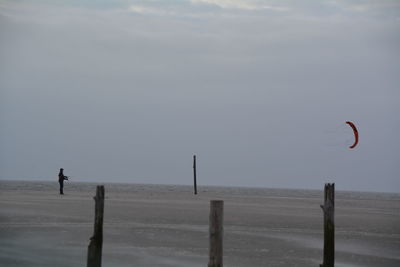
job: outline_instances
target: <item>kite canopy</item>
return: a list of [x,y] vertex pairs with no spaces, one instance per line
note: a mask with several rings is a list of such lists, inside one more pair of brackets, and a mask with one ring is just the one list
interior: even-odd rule
[[352,128],[354,135],[355,139],[355,143],[354,141],[353,145],[349,146],[350,149],[352,149],[356,147],[358,143],[359,136],[358,135],[358,131],[356,127],[353,122],[349,121],[346,121],[346,125],[347,124]]

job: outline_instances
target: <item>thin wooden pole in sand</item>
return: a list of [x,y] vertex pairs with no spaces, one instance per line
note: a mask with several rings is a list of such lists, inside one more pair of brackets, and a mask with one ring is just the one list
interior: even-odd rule
[[329,184],[325,184],[324,197],[324,205],[320,205],[324,213],[324,243],[323,262],[319,267],[333,267],[334,265],[335,244],[334,243],[334,202],[334,184],[335,183],[331,184],[327,183]]
[[103,225],[104,203],[104,187],[103,185],[97,186],[96,191],[96,196],[94,197],[95,203],[95,211],[94,230],[94,235],[90,238],[90,242],[88,248],[87,267],[101,267],[102,250],[103,234]]
[[223,267],[223,210],[224,202],[221,200],[211,200],[210,203],[209,227],[209,260],[208,267]]
[[194,180],[194,193],[196,196],[197,192],[197,186],[196,171],[196,155],[194,155],[193,158],[193,164]]

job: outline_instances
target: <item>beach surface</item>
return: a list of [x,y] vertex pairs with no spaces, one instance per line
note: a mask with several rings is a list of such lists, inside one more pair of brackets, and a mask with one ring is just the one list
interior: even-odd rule
[[[105,202],[103,248],[103,267],[138,266],[208,266],[208,221],[210,200],[224,200],[224,266],[318,266],[322,263],[323,247],[323,213],[320,207],[323,202],[323,191],[311,190],[263,189],[217,187],[199,187],[197,196],[189,186],[117,184],[105,184]],[[95,184],[71,182],[65,184],[65,195],[58,195],[58,182],[0,181],[0,266],[28,266],[47,267],[86,266],[87,246],[93,233]],[[360,267],[379,266],[400,266],[400,194],[345,192],[336,192],[335,212],[336,266]]]

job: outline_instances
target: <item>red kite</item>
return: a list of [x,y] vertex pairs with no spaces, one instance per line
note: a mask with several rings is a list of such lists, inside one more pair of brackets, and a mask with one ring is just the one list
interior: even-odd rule
[[350,121],[346,121],[346,125],[347,124],[353,129],[355,140],[354,144],[348,147],[351,149],[355,148],[357,146],[359,137],[358,135],[358,131],[355,125]]

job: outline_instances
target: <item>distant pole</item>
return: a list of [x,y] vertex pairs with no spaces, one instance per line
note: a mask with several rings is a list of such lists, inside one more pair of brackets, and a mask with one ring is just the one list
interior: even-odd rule
[[196,155],[194,155],[193,158],[193,164],[194,180],[194,194],[197,194],[197,186],[196,171]]
[[208,267],[223,267],[223,210],[224,202],[221,200],[211,200],[210,203],[209,227],[209,260]]
[[95,211],[94,230],[94,235],[90,238],[90,242],[88,248],[87,267],[101,267],[102,250],[103,234],[103,225],[104,203],[104,187],[103,185],[97,186],[96,191],[96,196],[94,197],[95,203]]
[[324,205],[320,205],[324,213],[324,243],[323,262],[319,267],[334,267],[334,256],[335,252],[334,235],[334,194],[335,192],[334,187],[335,183],[331,184],[327,183],[329,184],[325,184],[324,197]]

